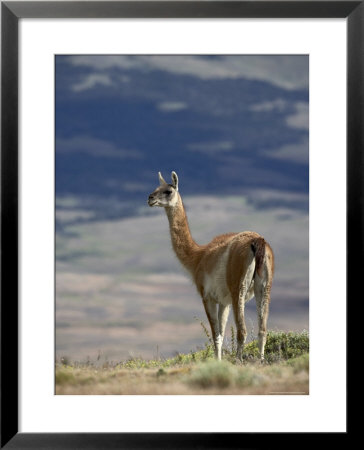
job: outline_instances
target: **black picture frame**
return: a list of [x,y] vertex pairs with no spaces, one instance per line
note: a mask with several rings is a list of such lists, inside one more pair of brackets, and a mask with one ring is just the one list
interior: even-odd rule
[[[18,290],[18,145],[18,23],[21,18],[255,18],[347,18],[347,247],[347,304],[357,302],[355,282],[361,279],[363,272],[363,184],[362,180],[364,137],[364,1],[256,1],[125,1],[63,2],[31,1],[27,2],[9,1],[1,2],[1,155],[1,369],[1,448],[17,449],[46,448],[58,449],[75,448],[93,449],[120,448],[130,449],[145,448],[225,448],[255,448],[261,446],[263,440],[271,440],[276,435],[265,433],[46,433],[18,433]],[[279,434],[280,446],[288,445],[293,442],[290,434]],[[300,438],[302,443],[310,438],[310,432]],[[348,438],[348,427],[346,432],[336,438]]]

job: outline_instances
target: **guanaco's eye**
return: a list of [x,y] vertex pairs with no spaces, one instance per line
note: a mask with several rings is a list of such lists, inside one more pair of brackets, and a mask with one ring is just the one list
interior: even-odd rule
[[167,190],[163,192],[166,194],[169,195],[173,192],[171,190]]

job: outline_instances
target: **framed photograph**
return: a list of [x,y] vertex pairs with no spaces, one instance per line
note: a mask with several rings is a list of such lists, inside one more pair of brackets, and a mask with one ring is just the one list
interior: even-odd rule
[[356,292],[354,280],[360,277],[362,265],[355,256],[362,247],[362,163],[363,29],[364,7],[362,2],[243,2],[195,1],[168,2],[10,2],[1,3],[2,54],[1,229],[1,445],[6,448],[142,448],[146,446],[185,448],[239,447],[243,436],[247,446],[278,434],[283,441],[287,433],[337,432],[347,437],[347,302]]

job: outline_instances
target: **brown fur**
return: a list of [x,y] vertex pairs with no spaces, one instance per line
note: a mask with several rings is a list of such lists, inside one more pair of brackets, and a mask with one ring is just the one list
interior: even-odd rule
[[[178,208],[166,208],[167,215],[169,219],[172,245],[177,256],[181,262],[192,274],[198,291],[203,299],[204,295],[203,284],[205,273],[211,273],[217,263],[229,244],[231,243],[228,259],[227,272],[227,283],[230,289],[233,301],[233,307],[238,301],[241,280],[246,274],[249,265],[254,257],[256,262],[256,271],[261,278],[264,258],[267,249],[267,256],[273,262],[273,253],[269,245],[262,236],[255,232],[248,231],[240,233],[227,233],[214,237],[211,242],[205,245],[198,245],[192,238],[185,209],[180,196],[179,201]],[[272,264],[272,276],[274,268]]]
[[256,271],[261,278],[262,276],[262,269],[265,253],[265,242],[264,238],[260,237],[258,237],[252,241],[251,247],[255,256],[256,264]]
[[178,208],[166,208],[166,212],[169,220],[170,231],[173,248],[177,256],[181,262],[189,271],[194,272],[203,255],[204,247],[197,244],[192,238],[184,206],[180,197],[179,198],[179,203]]
[[202,252],[203,253],[198,265],[195,270],[194,275],[194,279],[197,289],[202,297],[204,296],[203,287],[204,275],[206,273],[210,274],[213,270],[216,264],[219,260],[222,255],[226,250],[228,244],[231,240],[237,233],[229,233],[217,236],[208,244],[200,247]]
[[230,289],[233,301],[233,305],[238,302],[241,281],[243,277],[245,277],[247,270],[254,256],[251,247],[252,242],[260,236],[256,233],[252,232],[243,232],[235,239],[230,248],[230,252],[228,260],[227,273],[227,283]]

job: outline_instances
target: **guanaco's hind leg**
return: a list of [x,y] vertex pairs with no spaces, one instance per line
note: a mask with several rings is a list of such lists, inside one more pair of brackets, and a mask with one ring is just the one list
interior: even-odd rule
[[234,299],[233,304],[234,315],[237,331],[237,357],[241,362],[243,359],[243,350],[247,336],[247,332],[245,322],[245,303],[252,297],[250,288],[253,278],[255,267],[255,263],[254,259],[249,266],[247,271],[245,275],[242,279],[240,283],[240,287],[238,296],[238,300]]
[[260,357],[261,361],[264,361],[264,353],[266,341],[267,333],[267,323],[269,312],[270,294],[271,286],[271,282],[256,275],[254,282],[254,291],[256,300],[256,304],[258,321],[258,326],[259,330],[258,335],[258,344]]
[[247,335],[247,333],[244,314],[245,306],[244,296],[239,294],[239,298],[238,301],[233,303],[233,308],[234,316],[237,332],[237,358],[242,361],[243,350]]

